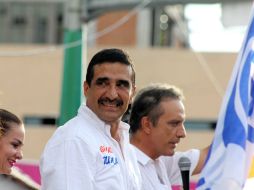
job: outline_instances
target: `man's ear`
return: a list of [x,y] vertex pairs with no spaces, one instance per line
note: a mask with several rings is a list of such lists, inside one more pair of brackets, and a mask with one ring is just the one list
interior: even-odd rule
[[136,87],[137,86],[133,85],[132,90],[131,99],[130,100],[130,104],[132,104],[134,97],[136,94]]
[[149,135],[151,133],[151,129],[152,125],[151,127],[151,122],[149,118],[147,117],[149,116],[144,116],[143,118],[142,116],[141,123],[142,132],[143,130],[145,134]]
[[89,87],[88,83],[85,81],[84,80],[83,86],[83,90],[84,96],[87,96]]

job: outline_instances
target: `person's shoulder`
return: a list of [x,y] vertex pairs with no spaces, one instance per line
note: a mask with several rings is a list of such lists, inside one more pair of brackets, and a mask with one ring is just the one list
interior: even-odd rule
[[48,147],[59,145],[63,143],[67,140],[70,140],[75,139],[76,134],[79,134],[78,129],[80,124],[76,116],[68,121],[63,125],[58,127],[57,128],[54,133],[49,140],[47,144]]
[[63,125],[58,127],[57,130],[56,130],[54,135],[58,135],[63,136],[61,135],[66,135],[70,136],[71,134],[75,134],[75,132],[77,129],[79,125],[79,119],[78,121],[77,116],[73,118],[68,121]]

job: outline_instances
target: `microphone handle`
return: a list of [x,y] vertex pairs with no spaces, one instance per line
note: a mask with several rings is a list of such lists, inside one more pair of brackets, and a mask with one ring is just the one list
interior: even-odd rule
[[182,178],[183,184],[183,189],[185,190],[189,190],[189,170],[185,170],[187,171],[181,171]]

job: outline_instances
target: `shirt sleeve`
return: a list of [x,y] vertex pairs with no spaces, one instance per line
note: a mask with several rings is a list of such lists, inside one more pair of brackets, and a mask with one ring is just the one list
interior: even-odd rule
[[80,190],[85,188],[87,190],[94,190],[94,173],[95,161],[94,157],[87,144],[83,142],[79,139],[73,140],[67,140],[49,148],[46,148],[40,162],[40,167],[42,182],[42,186],[41,190]]
[[184,156],[188,157],[191,161],[190,175],[191,174],[192,174],[198,163],[198,162],[200,155],[200,151],[197,149],[191,149],[191,150],[184,152],[177,152],[171,157],[162,157],[162,159],[165,165],[167,172],[167,174],[171,184],[174,185],[180,185],[182,184],[181,173],[178,164],[179,159],[183,156]]

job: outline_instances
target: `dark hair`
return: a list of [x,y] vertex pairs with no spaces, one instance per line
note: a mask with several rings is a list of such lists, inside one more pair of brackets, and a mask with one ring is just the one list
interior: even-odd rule
[[0,109],[0,137],[4,135],[9,131],[11,127],[11,123],[15,123],[19,125],[23,124],[22,123],[22,121],[14,114],[4,109]]
[[148,116],[154,125],[156,124],[159,118],[159,116],[163,114],[164,110],[160,107],[160,103],[164,100],[168,98],[183,100],[183,96],[181,90],[174,86],[163,84],[153,84],[141,90],[136,96],[132,105],[132,109],[131,111],[129,123],[130,125],[130,133],[134,133],[141,127],[140,124],[142,117],[147,116]]
[[132,81],[134,85],[135,83],[135,72],[134,67],[130,58],[128,54],[122,50],[121,49],[117,49],[114,48],[110,49],[105,49],[100,51],[93,56],[88,66],[86,76],[86,81],[90,87],[94,74],[94,66],[97,65],[105,63],[119,63],[127,65],[131,67],[132,71]]

